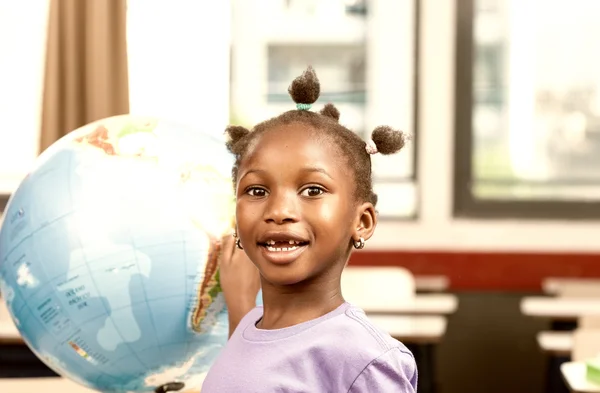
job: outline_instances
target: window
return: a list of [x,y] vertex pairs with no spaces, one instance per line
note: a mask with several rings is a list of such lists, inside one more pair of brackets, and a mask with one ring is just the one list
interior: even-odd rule
[[37,1],[34,6],[25,2],[0,2],[0,117],[2,124],[0,131],[0,212],[4,210],[8,197],[18,186],[35,160],[39,152],[39,136],[44,65],[48,5],[48,1]]
[[455,209],[458,216],[504,216],[540,218],[600,218],[600,77],[600,54],[598,50],[600,3],[596,0],[461,0],[458,4],[457,57],[456,180]]
[[229,1],[162,1],[128,0],[127,33],[128,46],[130,114],[167,119],[195,127],[221,137],[228,121],[229,93],[229,53],[231,9]]
[[[287,93],[288,84],[310,64],[315,68],[321,81],[322,91],[317,107],[329,102],[335,103],[341,113],[341,122],[365,138],[376,125],[385,124],[400,128],[414,135],[416,128],[416,29],[417,1],[392,2],[380,0],[366,1],[331,0],[327,1],[285,0],[263,0],[259,1],[233,0],[232,8],[231,121],[248,127],[292,108],[293,104]],[[402,153],[388,157],[374,156],[374,187],[379,196],[378,210],[381,219],[398,219],[415,217],[417,210],[417,193],[415,169],[415,140]]]

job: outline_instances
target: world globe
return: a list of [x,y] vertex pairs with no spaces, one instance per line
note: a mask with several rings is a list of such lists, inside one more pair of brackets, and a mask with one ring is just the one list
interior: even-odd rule
[[53,371],[85,386],[103,392],[149,392],[175,385],[183,391],[198,384],[226,342],[228,334],[227,312],[219,279],[219,262],[222,238],[232,234],[235,206],[231,175],[233,160],[222,139],[197,129],[154,118],[125,115],[96,121],[72,132],[58,141],[39,156],[33,168],[9,199],[0,232],[0,290],[15,323],[27,345]]

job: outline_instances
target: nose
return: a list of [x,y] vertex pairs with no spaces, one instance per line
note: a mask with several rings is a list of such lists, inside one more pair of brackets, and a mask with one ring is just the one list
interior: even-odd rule
[[299,218],[298,202],[296,193],[290,190],[291,191],[281,191],[273,193],[269,196],[264,214],[264,218],[265,222],[270,223],[281,224],[297,222]]

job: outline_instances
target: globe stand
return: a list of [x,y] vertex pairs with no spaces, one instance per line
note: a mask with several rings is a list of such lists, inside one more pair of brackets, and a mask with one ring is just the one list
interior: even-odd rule
[[155,389],[154,393],[165,393],[170,392],[179,391],[184,388],[185,384],[181,382],[170,382],[172,383],[167,383]]

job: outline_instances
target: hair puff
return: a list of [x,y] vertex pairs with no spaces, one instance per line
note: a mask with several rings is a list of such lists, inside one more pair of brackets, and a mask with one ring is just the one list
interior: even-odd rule
[[331,118],[337,122],[337,120],[338,122],[340,117],[340,113],[338,109],[332,104],[328,103],[318,112],[322,115]]
[[317,101],[320,95],[320,82],[312,66],[309,66],[301,75],[294,79],[288,89],[289,94],[295,103],[300,104],[312,104]]
[[227,136],[226,146],[229,151],[235,154],[239,153],[236,148],[236,146],[240,140],[247,136],[251,132],[247,128],[240,126],[231,125],[226,128],[225,132]]
[[386,155],[395,153],[401,150],[405,145],[407,139],[405,134],[401,131],[395,130],[390,127],[386,126],[379,126],[374,129],[372,133],[371,138],[375,144],[379,153]]

